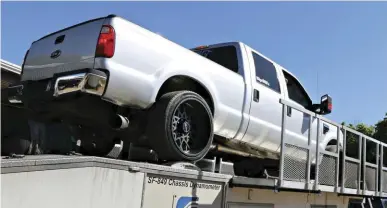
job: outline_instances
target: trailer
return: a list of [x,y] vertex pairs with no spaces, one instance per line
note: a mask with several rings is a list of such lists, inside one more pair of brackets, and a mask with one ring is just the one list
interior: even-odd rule
[[[346,208],[352,199],[363,200],[361,196],[339,196],[334,193],[324,192],[318,193],[289,190],[276,190],[274,181],[263,179],[252,179],[241,177],[234,177],[228,174],[203,171],[187,164],[158,165],[95,157],[82,156],[41,155],[37,156],[26,156],[22,158],[3,158],[1,163],[2,181],[1,208],[49,208],[53,207],[60,208],[83,208],[87,207],[98,208],[112,207],[119,208],[142,208],[165,207],[183,208],[190,207],[226,208],[247,208],[254,207],[265,208],[274,207],[278,208],[285,207],[329,207]],[[210,164],[207,168],[212,168]]]

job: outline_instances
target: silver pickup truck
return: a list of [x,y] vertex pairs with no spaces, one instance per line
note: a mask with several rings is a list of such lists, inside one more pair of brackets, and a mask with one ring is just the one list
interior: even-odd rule
[[[105,153],[119,140],[151,148],[160,160],[177,160],[196,161],[204,157],[216,145],[220,145],[230,153],[257,155],[275,159],[280,151],[281,143],[282,99],[318,115],[329,114],[332,109],[331,98],[327,95],[323,96],[321,103],[314,104],[306,91],[299,81],[292,73],[255,50],[240,42],[233,42],[202,46],[189,50],[131,22],[113,15],[101,18],[90,20],[50,34],[32,43],[24,58],[20,85],[9,87],[10,102],[22,102],[25,107],[31,110],[36,118],[45,121],[57,120],[76,127],[77,134],[82,141],[83,150],[88,154],[100,155]],[[301,112],[289,109],[287,113],[288,121],[286,132],[287,139],[296,145],[308,141],[309,122],[312,126],[312,132],[317,132],[317,122]],[[319,147],[324,150],[337,143],[337,130],[328,123],[323,122]],[[311,142],[316,144],[317,139],[314,135]]]

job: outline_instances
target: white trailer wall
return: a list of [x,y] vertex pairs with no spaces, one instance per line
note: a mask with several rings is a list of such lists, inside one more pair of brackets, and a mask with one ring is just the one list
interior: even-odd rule
[[1,187],[2,191],[1,198],[1,207],[6,208],[102,208],[106,208],[110,207],[119,208],[141,208],[141,197],[143,186],[144,173],[128,173],[127,171],[114,169],[95,167],[86,167],[84,168],[76,168],[38,171],[2,174],[1,177]]
[[140,163],[95,157],[79,156],[39,155],[35,156],[27,156],[21,159],[1,159],[1,208],[8,208],[138,208],[186,208],[190,207],[213,208],[221,208],[225,202],[225,186],[232,176],[194,170],[177,168],[146,163]]

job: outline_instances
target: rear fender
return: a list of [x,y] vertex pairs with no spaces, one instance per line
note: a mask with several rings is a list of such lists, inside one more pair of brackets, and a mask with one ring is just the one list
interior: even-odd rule
[[156,103],[156,98],[160,89],[165,82],[172,77],[179,76],[184,76],[190,78],[194,80],[205,88],[209,93],[212,99],[214,106],[214,115],[216,115],[216,111],[218,103],[217,101],[218,99],[218,93],[214,83],[209,80],[208,75],[207,77],[203,75],[196,73],[192,73],[191,70],[186,70],[182,69],[184,70],[179,70],[167,71],[159,76],[157,83],[156,81],[155,87],[153,90],[151,98],[151,103],[152,105],[155,101]]
[[320,145],[320,149],[321,147],[324,151],[325,150],[329,143],[333,143],[337,144],[337,141],[339,145],[339,149],[342,150],[343,148],[343,135],[341,131],[341,129],[339,134],[340,138],[341,139],[337,140],[337,128],[334,126],[329,125],[330,129],[325,135],[323,133],[323,141]]

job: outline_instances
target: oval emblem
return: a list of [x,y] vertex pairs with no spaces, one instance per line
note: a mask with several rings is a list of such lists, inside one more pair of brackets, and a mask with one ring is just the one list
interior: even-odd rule
[[52,52],[50,56],[50,57],[54,59],[60,56],[61,55],[61,51],[59,50],[55,50],[57,51]]

